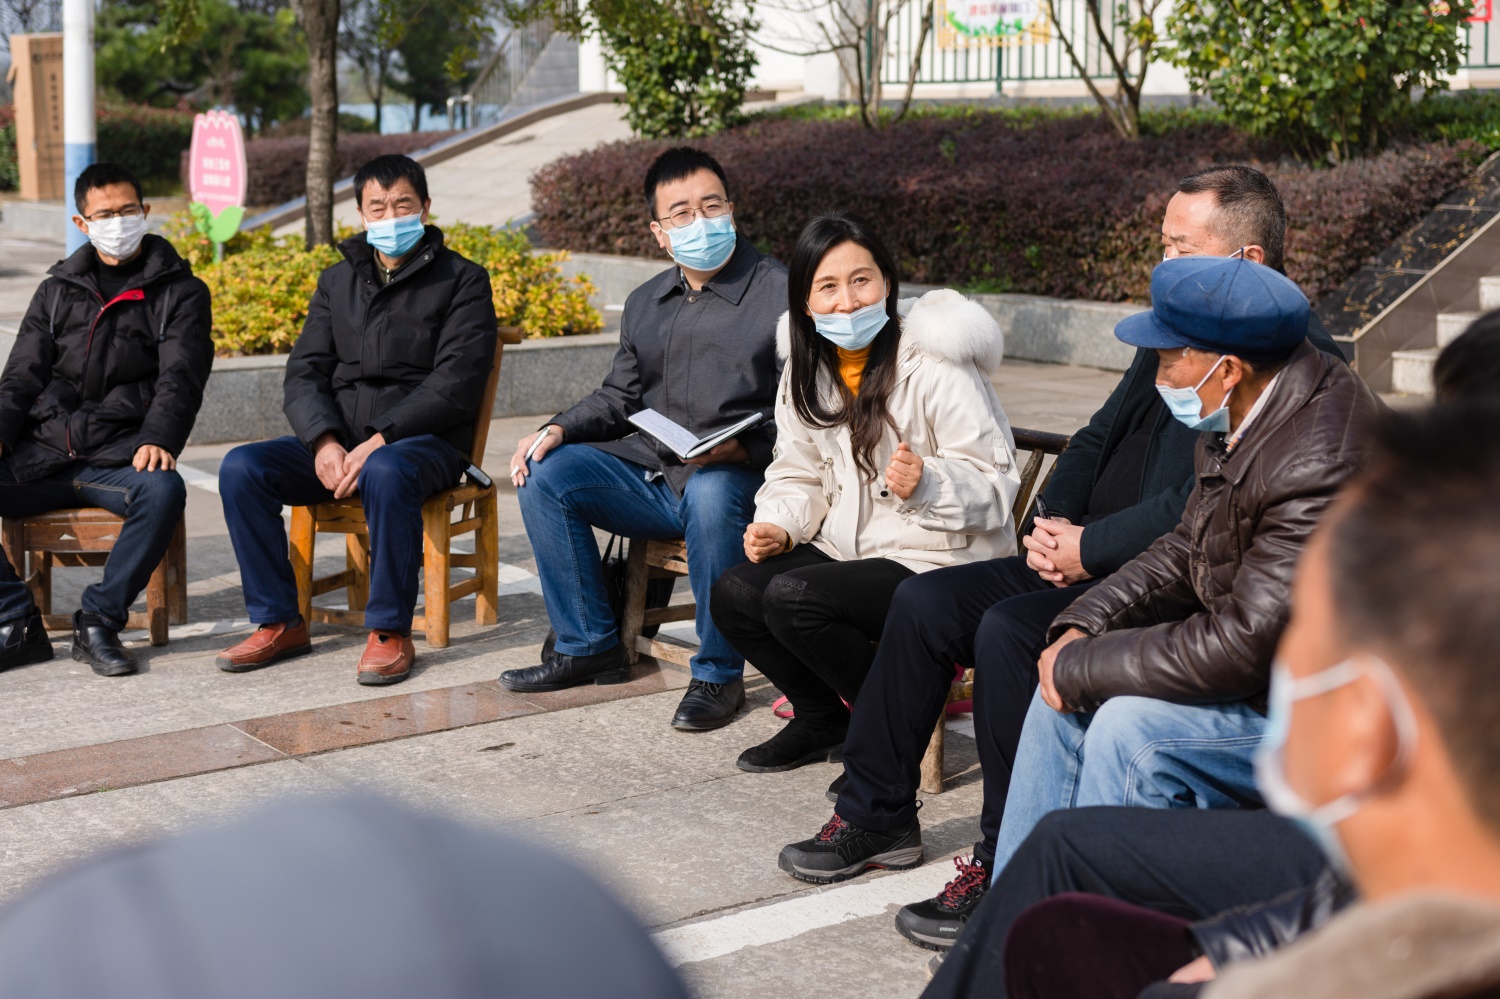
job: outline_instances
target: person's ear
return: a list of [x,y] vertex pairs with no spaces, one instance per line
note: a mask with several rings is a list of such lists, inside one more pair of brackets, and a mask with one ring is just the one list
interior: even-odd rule
[[1221,384],[1226,393],[1231,392],[1234,388],[1248,377],[1250,370],[1242,360],[1232,355],[1227,355],[1221,364],[1218,373]]
[[427,222],[430,213],[431,199],[429,198],[423,200],[422,205],[421,217],[424,224]]
[[655,221],[650,222],[650,228],[660,248],[669,255],[671,254],[670,241],[664,229]]
[[142,217],[144,218],[149,217],[151,207],[150,203],[142,202]]
[[73,224],[78,228],[78,230],[86,235],[88,234],[88,229],[87,224],[83,218],[79,215],[74,215],[72,219]]
[[1399,736],[1389,702],[1376,677],[1368,675],[1362,679],[1326,696],[1333,697],[1327,735],[1336,743],[1325,756],[1322,791],[1327,801],[1348,793],[1359,793],[1379,786],[1389,777],[1399,749]]
[[1254,244],[1244,246],[1243,255],[1244,259],[1249,260],[1264,265],[1266,258],[1266,252],[1262,246]]

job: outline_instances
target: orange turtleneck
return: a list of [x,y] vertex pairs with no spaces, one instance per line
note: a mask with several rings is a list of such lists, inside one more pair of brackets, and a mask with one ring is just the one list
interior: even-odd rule
[[848,350],[841,347],[836,348],[838,359],[838,367],[840,378],[848,388],[852,395],[858,395],[865,367],[871,348],[867,346],[858,350]]

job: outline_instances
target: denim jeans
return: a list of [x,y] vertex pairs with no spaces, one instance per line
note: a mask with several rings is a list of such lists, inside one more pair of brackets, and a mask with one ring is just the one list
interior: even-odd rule
[[[298,616],[297,594],[281,512],[283,504],[299,506],[330,501],[334,495],[317,479],[312,453],[294,436],[238,446],[225,457],[219,469],[220,490],[228,529],[239,565],[246,608],[253,624],[293,622]],[[459,452],[437,436],[421,435],[387,444],[370,453],[357,479],[357,494],[363,507],[370,538],[370,576],[364,623],[368,629],[409,633],[413,616],[423,552],[421,508],[427,496],[457,484],[467,463]]]
[[[177,471],[140,472],[130,466],[104,468],[78,463],[35,481],[17,482],[7,463],[0,459],[0,517],[17,518],[68,508],[99,507],[124,517],[124,524],[105,563],[103,578],[82,591],[81,609],[117,631],[125,627],[129,608],[144,588],[166,551],[186,505],[186,486]],[[0,622],[10,621],[30,613],[33,605],[30,592],[8,560],[0,552]]]
[[696,604],[696,625],[700,648],[691,661],[693,678],[719,684],[741,677],[744,660],[715,628],[710,615],[710,588],[724,571],[744,561],[743,533],[753,514],[755,494],[764,476],[740,465],[716,464],[700,468],[688,480],[681,499],[660,476],[647,482],[648,470],[586,444],[564,444],[532,464],[526,484],[517,490],[523,519],[536,558],[546,609],[557,636],[555,648],[560,654],[578,656],[606,652],[619,641],[603,577],[600,554],[593,527],[629,537],[686,539],[690,583]]
[[1262,804],[1253,777],[1253,754],[1267,723],[1265,717],[1244,702],[1190,706],[1137,696],[1114,697],[1093,713],[1062,714],[1047,706],[1039,690],[1034,694],[1023,728],[999,837],[994,870],[1001,870],[1043,816],[1057,809],[1103,805],[1163,808],[1229,808]]

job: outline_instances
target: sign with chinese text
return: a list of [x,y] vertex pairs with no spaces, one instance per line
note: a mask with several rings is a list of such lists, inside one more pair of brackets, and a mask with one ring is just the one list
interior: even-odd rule
[[978,45],[984,46],[1030,44],[1045,44],[1051,38],[1044,0],[942,0],[938,28],[939,47],[954,48]]
[[195,115],[189,159],[189,189],[193,202],[191,211],[198,229],[215,242],[222,244],[237,232],[243,218],[247,183],[247,169],[243,133],[237,115],[215,110]]

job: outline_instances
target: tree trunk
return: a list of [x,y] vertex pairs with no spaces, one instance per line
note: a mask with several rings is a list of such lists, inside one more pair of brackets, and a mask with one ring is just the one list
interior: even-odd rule
[[306,178],[306,245],[310,249],[317,244],[333,244],[333,188],[336,178],[337,109],[338,105],[336,66],[340,0],[292,0],[292,5],[309,44],[309,91],[312,107]]

